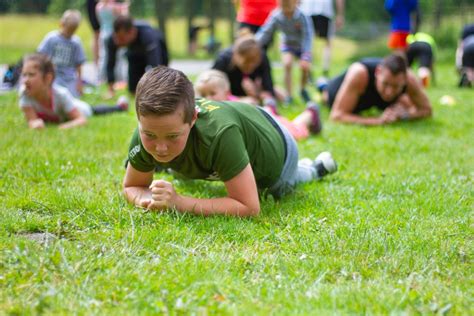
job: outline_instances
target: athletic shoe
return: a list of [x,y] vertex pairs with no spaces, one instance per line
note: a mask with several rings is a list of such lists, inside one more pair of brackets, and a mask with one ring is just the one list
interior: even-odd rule
[[328,84],[328,79],[325,77],[319,77],[316,82],[316,86],[317,90],[321,93],[324,89],[325,90]]
[[318,177],[321,178],[329,174],[331,174],[337,171],[337,164],[330,153],[326,151],[319,154],[314,161],[314,165],[317,171]]
[[301,89],[300,94],[301,97],[305,103],[309,102],[311,99],[309,95],[309,94],[306,89],[302,88],[304,89]]
[[320,117],[320,110],[318,105],[314,102],[309,102],[308,101],[306,110],[310,112],[312,116],[311,123],[309,126],[309,129],[312,134],[317,134],[321,132],[322,128],[322,123]]
[[286,96],[283,103],[283,106],[287,107],[293,104],[293,98],[290,96]]
[[121,111],[128,111],[129,105],[129,101],[127,97],[122,95],[122,96],[119,97],[117,101],[117,105],[123,110]]

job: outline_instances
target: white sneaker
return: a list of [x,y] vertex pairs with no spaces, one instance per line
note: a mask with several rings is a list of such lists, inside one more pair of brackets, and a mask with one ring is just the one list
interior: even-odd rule
[[321,178],[329,174],[331,174],[337,171],[337,164],[335,160],[333,158],[330,152],[325,151],[319,154],[314,161],[314,165],[317,171],[319,177]]
[[119,97],[117,101],[117,105],[124,111],[128,111],[129,105],[129,101],[127,97],[123,95]]

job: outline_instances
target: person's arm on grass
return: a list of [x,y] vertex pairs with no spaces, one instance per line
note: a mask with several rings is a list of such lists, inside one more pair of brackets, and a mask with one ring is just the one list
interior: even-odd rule
[[429,100],[420,82],[410,70],[407,75],[407,89],[406,93],[401,96],[398,102],[394,105],[390,107],[396,116],[396,120],[411,120],[420,119],[432,116],[432,108]]
[[275,9],[270,15],[255,35],[255,38],[259,44],[263,47],[269,44],[270,41],[277,27],[277,17],[279,10]]
[[69,112],[68,111],[68,115],[69,121],[66,122],[59,125],[58,129],[68,129],[76,127],[85,125],[87,122],[87,118],[76,108],[75,108]]
[[353,112],[356,107],[360,97],[367,87],[369,79],[367,70],[361,63],[354,63],[348,70],[335,98],[330,114],[330,119],[336,122],[358,124],[371,126],[384,124],[385,122],[383,117],[363,117],[353,113]]
[[34,129],[42,129],[45,127],[45,123],[42,119],[38,117],[33,107],[29,106],[21,107],[24,114],[28,124],[29,128]]
[[173,186],[170,182],[163,180],[157,180],[153,181],[153,171],[147,172],[141,172],[137,170],[129,163],[127,167],[126,173],[123,184],[124,195],[129,202],[135,205],[151,210],[160,211],[173,208],[181,212],[187,212],[200,215],[211,215],[218,214],[238,216],[254,216],[259,214],[260,206],[257,188],[252,168],[249,163],[238,175],[225,182],[228,195],[224,197],[205,199],[181,195],[176,192]]

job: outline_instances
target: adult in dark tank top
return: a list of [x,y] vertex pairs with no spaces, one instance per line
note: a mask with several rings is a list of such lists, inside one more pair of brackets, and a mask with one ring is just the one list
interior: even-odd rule
[[[378,125],[389,124],[401,120],[413,120],[431,116],[432,108],[429,100],[419,80],[408,68],[405,57],[398,54],[392,54],[383,59],[375,58],[367,58],[354,63],[341,75],[329,81],[323,92],[323,100],[331,109],[330,118],[334,121],[344,123],[350,123],[366,125]],[[363,116],[361,112],[372,108],[382,111],[380,115],[375,117]]]

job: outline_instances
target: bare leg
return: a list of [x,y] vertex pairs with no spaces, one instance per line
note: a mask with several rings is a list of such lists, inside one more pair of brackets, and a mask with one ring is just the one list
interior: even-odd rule
[[284,53],[282,54],[282,58],[284,69],[284,79],[286,92],[288,97],[292,97],[292,69],[293,57],[291,53]]
[[322,61],[323,75],[327,77],[329,74],[330,65],[331,59],[332,40],[328,38],[326,41],[326,44],[323,51],[323,59]]

